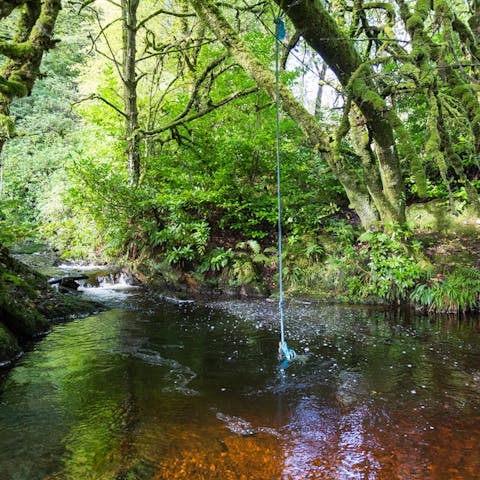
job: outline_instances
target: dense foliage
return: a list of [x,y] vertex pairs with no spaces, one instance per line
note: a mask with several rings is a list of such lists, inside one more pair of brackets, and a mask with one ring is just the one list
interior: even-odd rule
[[321,289],[350,300],[379,299],[391,302],[415,301],[431,310],[478,308],[478,291],[473,287],[465,300],[444,293],[459,281],[475,283],[474,262],[453,270],[432,263],[423,245],[416,240],[421,222],[405,224],[412,202],[436,201],[443,217],[462,214],[474,227],[479,213],[479,101],[478,4],[467,7],[464,2],[363,1],[272,3],[234,2],[216,5],[210,0],[159,2],[144,0],[113,2],[99,0],[63,9],[56,28],[61,43],[44,58],[44,77],[38,80],[31,96],[14,102],[9,113],[16,119],[16,135],[4,147],[0,205],[1,241],[9,243],[21,237],[44,237],[66,257],[83,259],[94,256],[139,263],[175,282],[187,271],[192,285],[210,284],[224,288],[252,285],[261,291],[276,285],[276,205],[274,74],[274,19],[284,11],[288,36],[281,49],[280,98],[285,117],[281,118],[282,185],[284,215],[285,277],[290,288],[314,293]]

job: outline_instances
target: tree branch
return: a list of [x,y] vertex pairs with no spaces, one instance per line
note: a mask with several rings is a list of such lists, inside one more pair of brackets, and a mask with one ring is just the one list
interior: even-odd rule
[[144,136],[156,136],[166,131],[185,124],[202,117],[206,115],[214,110],[240,98],[250,95],[259,91],[259,87],[253,87],[247,90],[235,93],[230,96],[223,99],[216,103],[209,104],[206,108],[196,113],[189,116],[178,117],[169,124],[160,128],[149,130],[141,130]]
[[156,16],[163,14],[182,18],[191,17],[196,17],[195,13],[183,13],[167,10],[166,10],[162,8],[153,12],[145,18],[139,22],[138,23],[136,29],[137,30],[144,26],[149,21]]
[[216,59],[207,66],[200,77],[197,80],[194,85],[189,101],[186,106],[184,110],[175,120],[179,120],[187,115],[192,107],[196,100],[201,86],[211,72],[224,61],[228,56],[228,54],[224,54]]
[[6,18],[13,10],[21,5],[26,3],[26,0],[5,0],[0,2],[0,18]]
[[289,55],[291,51],[291,50],[295,48],[299,41],[301,36],[299,32],[296,30],[294,34],[291,37],[286,45],[285,45],[280,64],[280,68],[283,72],[285,70]]
[[[207,39],[201,43],[192,45],[184,48],[173,49],[169,49],[165,48],[161,51],[160,50],[154,53],[149,54],[142,57],[137,60],[138,63],[142,61],[147,60],[153,57],[160,56],[168,55],[174,53],[183,53],[187,50],[195,49],[206,45],[214,43],[216,41],[213,39]],[[173,45],[167,45],[164,47],[173,47]],[[155,46],[151,46],[155,49]]]
[[[102,26],[101,20],[99,14],[94,8],[90,7],[90,9],[93,13],[96,19],[96,21],[100,29],[100,31],[94,40],[93,36],[91,38],[97,52],[113,62],[116,70],[122,82],[125,82],[121,66],[121,62],[116,59],[115,53],[110,43],[105,31],[109,27],[114,23],[122,19],[117,18],[105,26]],[[96,41],[102,35],[104,39],[111,56],[112,57],[108,57],[105,53],[98,49]]]
[[34,54],[34,48],[31,42],[19,42],[21,43],[14,42],[0,41],[0,54],[11,59],[20,59],[29,57]]
[[78,101],[73,103],[73,105],[79,104],[84,102],[87,101],[96,99],[101,101],[103,102],[125,118],[126,118],[126,114],[118,107],[100,95],[96,94],[91,94],[91,95]]

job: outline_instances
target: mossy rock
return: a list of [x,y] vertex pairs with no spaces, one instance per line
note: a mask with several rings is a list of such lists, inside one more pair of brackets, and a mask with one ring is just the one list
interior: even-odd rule
[[4,325],[0,323],[0,364],[10,361],[16,358],[21,352],[21,350],[17,341],[13,335]]
[[21,351],[18,343],[33,338],[48,330],[50,320],[62,320],[86,314],[104,309],[103,305],[71,295],[63,295],[57,292],[49,285],[45,276],[13,258],[9,253],[7,249],[0,247],[0,363],[14,359]]
[[44,332],[48,327],[48,320],[41,314],[36,311],[34,305],[29,305],[17,300],[5,302],[0,306],[0,311],[2,314],[2,321],[5,326],[18,337],[25,338],[29,338],[34,337],[40,333]]
[[50,290],[48,294],[44,297],[43,301],[37,304],[37,311],[49,320],[62,320],[85,315],[104,310],[105,306],[98,302],[77,296],[74,294],[63,294]]
[[456,233],[465,231],[477,234],[477,236],[480,232],[480,221],[478,215],[472,207],[466,207],[461,204],[457,204],[455,214],[449,211],[444,202],[438,200],[434,200],[427,203],[419,204],[413,204],[407,208],[407,221],[413,224],[414,229],[425,230],[448,233]]
[[32,271],[9,256],[7,251],[4,249],[0,251],[0,311],[3,324],[17,337],[32,337],[43,331],[47,328],[48,323],[45,317],[36,310],[36,304],[41,297],[46,293],[48,286],[45,278]]

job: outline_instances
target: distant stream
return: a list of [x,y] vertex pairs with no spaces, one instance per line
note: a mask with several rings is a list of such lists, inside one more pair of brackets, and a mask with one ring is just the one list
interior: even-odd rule
[[158,296],[132,285],[107,283],[84,287],[85,294],[105,301],[110,308],[103,313],[56,326],[23,357],[0,384],[0,480],[102,480],[217,479],[221,480],[314,479],[439,479],[479,479],[480,466],[480,319],[427,319],[360,307],[324,306],[292,300],[286,305],[287,339],[301,357],[282,371],[276,357],[279,334],[276,303],[265,300],[189,300]]

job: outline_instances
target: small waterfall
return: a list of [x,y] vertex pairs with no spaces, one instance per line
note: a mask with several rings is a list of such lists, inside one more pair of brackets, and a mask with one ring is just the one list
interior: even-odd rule
[[129,297],[138,292],[142,287],[131,274],[121,271],[106,271],[104,270],[100,272],[89,271],[86,279],[76,281],[79,285],[77,290],[88,296],[101,302],[113,306],[124,306]]
[[101,301],[107,300],[117,302],[132,294],[135,289],[139,289],[140,285],[133,275],[127,272],[119,270],[113,267],[93,265],[62,264],[58,268],[59,276],[51,278],[49,282],[55,289],[66,292],[78,291],[93,297],[97,297]]
[[79,285],[79,290],[83,290],[91,288],[112,289],[123,289],[136,288],[139,286],[132,275],[121,271],[117,272],[103,273],[99,275],[88,275],[88,278],[78,281]]

